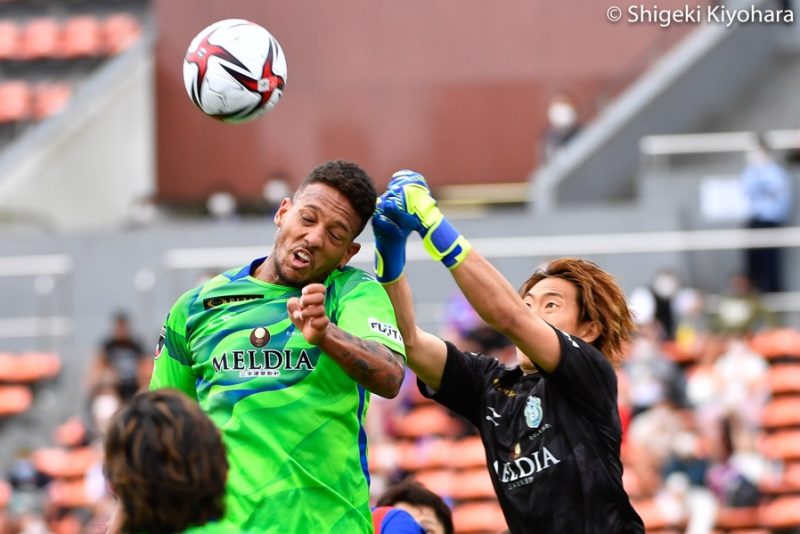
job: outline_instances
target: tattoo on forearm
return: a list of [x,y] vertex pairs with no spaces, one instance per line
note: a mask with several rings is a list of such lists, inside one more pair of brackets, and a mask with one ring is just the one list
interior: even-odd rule
[[379,343],[366,341],[350,334],[340,329],[336,329],[341,342],[356,347],[357,351],[346,350],[335,357],[351,377],[369,389],[377,392],[386,389],[396,391],[402,381],[403,364],[393,352]]

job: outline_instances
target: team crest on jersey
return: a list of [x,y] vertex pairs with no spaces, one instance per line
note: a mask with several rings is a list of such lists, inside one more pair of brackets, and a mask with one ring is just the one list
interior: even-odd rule
[[534,429],[538,428],[541,423],[543,416],[543,411],[540,398],[532,395],[528,398],[524,413],[526,423],[530,428]]
[[403,338],[399,331],[392,324],[381,322],[374,318],[370,317],[368,320],[370,327],[373,331],[377,332],[399,343],[403,343]]
[[158,359],[161,355],[165,344],[166,331],[166,327],[162,325],[162,327],[155,351],[154,355],[154,359]]
[[251,332],[250,337],[250,343],[255,347],[259,348],[264,347],[268,343],[270,338],[270,334],[268,330],[264,327],[257,327]]

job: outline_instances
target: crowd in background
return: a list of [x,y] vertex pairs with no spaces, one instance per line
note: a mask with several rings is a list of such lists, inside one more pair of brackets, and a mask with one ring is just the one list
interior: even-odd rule
[[[619,407],[624,429],[622,457],[625,468],[624,481],[631,498],[670,524],[691,526],[691,532],[712,532],[717,510],[728,507],[753,507],[762,502],[763,485],[780,480],[782,464],[764,453],[762,413],[770,399],[769,360],[752,348],[753,335],[779,328],[779,317],[766,310],[758,292],[743,274],[731,277],[729,290],[717,298],[712,310],[700,290],[683,287],[676,273],[667,269],[655,274],[651,285],[634,290],[629,298],[638,320],[638,332],[630,347],[628,357],[619,370]],[[148,383],[152,359],[133,334],[128,317],[122,313],[113,316],[111,334],[101,341],[85,382],[86,408],[59,426],[53,434],[51,448],[18,451],[0,487],[0,533],[12,532],[65,534],[97,530],[107,519],[114,502],[102,474],[102,439],[107,423],[117,409]],[[398,452],[406,444],[419,460],[437,437],[455,442],[476,435],[469,424],[420,399],[413,374],[408,373],[399,397],[388,401],[374,395],[368,421],[371,442],[372,492],[376,497],[389,486],[409,476],[422,475],[452,507],[462,502],[449,494],[448,486],[426,477],[423,468],[402,461]],[[489,354],[512,366],[516,351],[509,341],[486,326],[458,293],[445,304],[442,337],[456,341],[467,350]],[[442,416],[429,421],[409,417],[422,407],[440,412]]]

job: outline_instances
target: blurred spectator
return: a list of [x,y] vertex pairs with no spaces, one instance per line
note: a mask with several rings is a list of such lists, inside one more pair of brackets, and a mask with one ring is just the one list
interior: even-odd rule
[[[377,507],[373,512],[373,517],[381,516],[381,520],[376,527],[376,533],[389,534],[402,534],[416,532],[413,529],[404,530],[392,528],[391,521],[392,511],[385,508],[404,511],[411,515],[418,526],[416,531],[423,534],[450,534],[454,533],[452,518],[452,512],[445,502],[437,495],[418,482],[407,479],[387,489],[377,501]],[[397,523],[407,524],[405,519],[401,520],[397,519]]]
[[715,315],[712,318],[712,326],[717,333],[739,335],[749,335],[760,329],[776,326],[778,321],[776,317],[764,306],[759,293],[752,285],[748,276],[741,274],[735,274],[729,278],[729,285],[727,290],[720,298]]
[[50,481],[49,477],[38,470],[33,460],[32,451],[25,449],[19,449],[8,470],[7,479],[12,489],[9,507],[12,513],[18,517],[37,516],[43,511],[44,503],[44,489]]
[[494,357],[507,366],[512,366],[516,364],[516,348],[508,338],[487,325],[483,324],[475,327],[468,331],[464,335],[464,340],[461,346],[462,350],[472,352],[480,353]]
[[550,99],[547,109],[547,125],[542,137],[540,159],[543,164],[551,159],[558,150],[570,142],[580,130],[577,106],[573,97],[565,92],[559,92]]
[[630,301],[636,315],[637,325],[652,323],[658,327],[660,339],[671,340],[675,339],[678,322],[676,306],[676,301],[681,293],[681,282],[676,272],[669,269],[662,269],[657,272],[649,286],[636,288],[631,294]]
[[629,380],[627,385],[629,398],[634,415],[646,410],[660,402],[667,400],[676,405],[684,405],[685,383],[683,373],[679,366],[669,359],[662,350],[659,339],[659,331],[656,327],[652,326],[641,326],[637,329],[636,336],[632,342],[628,358],[622,366]]
[[762,497],[758,486],[760,481],[767,478],[770,469],[766,461],[751,448],[745,447],[737,447],[735,436],[736,421],[731,418],[726,418],[721,421],[720,428],[720,437],[721,453],[719,461],[709,469],[707,480],[708,486],[716,495],[720,503],[729,507],[748,507],[757,505]]
[[117,312],[113,318],[113,331],[102,343],[98,354],[90,368],[88,382],[90,392],[93,396],[97,394],[97,389],[108,383],[112,384],[120,398],[123,402],[133,396],[143,384],[147,374],[147,367],[152,363],[150,358],[146,355],[140,343],[133,337],[128,316],[123,312]]
[[267,215],[272,216],[276,213],[281,201],[285,198],[292,197],[292,192],[285,173],[276,173],[265,181],[262,191],[262,195],[266,206]]
[[687,422],[674,403],[665,398],[649,409],[633,417],[630,424],[626,438],[630,463],[628,467],[634,471],[640,481],[645,494],[654,494],[662,485],[663,481],[662,477],[663,467],[671,456],[674,449],[673,443],[675,436],[688,427]]
[[234,222],[238,220],[237,210],[238,208],[236,199],[233,194],[228,191],[218,191],[211,194],[206,201],[206,208],[210,217],[216,221],[221,223]]
[[710,321],[705,309],[705,302],[703,294],[698,290],[690,288],[684,288],[675,297],[673,307],[677,316],[677,326],[675,332],[675,344],[682,353],[695,356],[702,353],[708,340],[710,332]]
[[[793,203],[792,178],[785,169],[772,158],[762,136],[757,136],[756,144],[747,157],[748,163],[741,175],[740,180],[748,207],[748,218],[747,227],[752,229],[781,227],[788,222]],[[782,276],[781,249],[776,247],[766,247],[746,250],[745,259],[747,274],[755,287],[762,292],[779,292],[783,290]]]

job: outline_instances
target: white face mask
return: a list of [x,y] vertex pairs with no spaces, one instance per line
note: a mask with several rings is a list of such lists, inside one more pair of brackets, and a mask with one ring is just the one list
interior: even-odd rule
[[116,395],[110,394],[101,394],[96,397],[92,403],[91,410],[96,424],[99,429],[104,430],[111,417],[119,407],[120,403],[119,399]]
[[673,297],[679,287],[679,282],[674,276],[667,274],[661,274],[656,277],[653,283],[653,289],[656,294],[663,298]]
[[554,126],[558,128],[566,128],[574,125],[577,120],[577,113],[573,106],[567,103],[561,102],[557,102],[550,105],[548,109],[548,121]]

